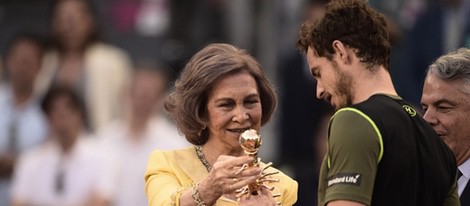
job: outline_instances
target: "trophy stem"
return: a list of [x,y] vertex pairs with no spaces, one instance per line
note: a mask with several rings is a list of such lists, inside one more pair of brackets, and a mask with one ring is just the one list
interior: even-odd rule
[[[248,165],[251,167],[255,166],[258,167],[259,165],[258,151],[260,146],[261,146],[261,138],[258,134],[256,130],[251,129],[242,133],[239,140],[241,146],[244,150],[245,154],[251,157],[253,157],[253,161]],[[252,195],[258,195],[258,191],[260,190],[260,184],[258,180],[255,183],[248,185],[249,193]]]
[[[261,137],[256,130],[250,129],[240,134],[239,142],[244,151],[247,156],[253,157],[253,161],[246,166],[253,167],[260,167],[260,159],[258,156],[258,151],[262,143]],[[237,190],[237,197],[239,198],[245,195],[256,195],[260,194],[262,187],[273,191],[275,187],[270,187],[265,183],[274,182],[279,182],[279,179],[271,178],[273,174],[274,175],[279,172],[270,172],[266,171],[272,164],[271,162],[262,167],[262,177],[258,179],[253,183],[241,188]],[[276,194],[272,197],[277,197],[278,195]]]

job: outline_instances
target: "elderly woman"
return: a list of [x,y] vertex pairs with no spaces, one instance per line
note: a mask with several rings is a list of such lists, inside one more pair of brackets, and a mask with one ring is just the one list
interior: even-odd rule
[[261,170],[266,164],[261,162],[260,167],[249,167],[243,170],[242,166],[253,161],[252,157],[247,156],[239,143],[239,137],[241,133],[249,129],[259,130],[261,126],[268,122],[277,104],[276,95],[270,83],[258,62],[244,51],[228,44],[211,44],[195,54],[186,66],[176,83],[175,91],[171,94],[165,103],[165,107],[175,119],[179,129],[193,146],[182,150],[166,151],[156,150],[151,154],[145,175],[147,196],[149,200],[149,205],[215,205],[219,206],[240,205],[274,205],[278,202],[284,205],[293,205],[297,198],[297,182],[274,168],[268,168],[266,173],[276,173],[269,178],[280,180],[264,183],[269,187],[275,187],[272,191],[262,186],[258,195],[243,195],[238,200],[236,190],[252,183],[261,177]]

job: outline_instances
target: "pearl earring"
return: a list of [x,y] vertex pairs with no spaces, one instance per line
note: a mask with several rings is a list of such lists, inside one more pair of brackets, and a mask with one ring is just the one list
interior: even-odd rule
[[202,132],[207,128],[205,124],[202,129],[199,131],[198,136],[201,136]]

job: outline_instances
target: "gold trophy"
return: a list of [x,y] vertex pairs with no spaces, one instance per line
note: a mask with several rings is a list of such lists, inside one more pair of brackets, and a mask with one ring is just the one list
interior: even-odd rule
[[[248,165],[243,165],[240,173],[244,168],[249,167],[259,167],[260,159],[258,156],[258,151],[261,145],[262,145],[262,141],[261,137],[256,130],[250,129],[245,131],[240,135],[239,142],[244,151],[246,155],[253,157],[253,161]],[[271,162],[267,164],[262,168],[262,177],[258,179],[255,183],[250,184],[237,190],[237,197],[240,197],[244,195],[258,195],[261,191],[261,187],[267,188],[272,191],[275,187],[269,187],[264,183],[269,182],[277,182],[280,180],[270,178],[269,176],[279,173],[277,172],[266,173],[266,169],[270,167],[272,164]],[[276,194],[272,197],[277,197],[280,196]]]

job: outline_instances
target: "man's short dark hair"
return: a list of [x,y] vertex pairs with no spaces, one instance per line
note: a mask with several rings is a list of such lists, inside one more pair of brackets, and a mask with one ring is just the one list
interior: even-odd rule
[[388,35],[386,28],[387,25],[384,16],[370,7],[365,1],[355,0],[334,0],[326,5],[326,10],[324,16],[315,22],[307,21],[302,26],[297,43],[297,47],[303,52],[307,52],[308,48],[312,48],[319,57],[325,57],[331,60],[335,52],[332,46],[333,41],[338,40],[347,46],[353,49],[362,62],[366,63],[369,68],[375,65],[383,65],[387,70],[389,65],[390,52],[391,48]]

